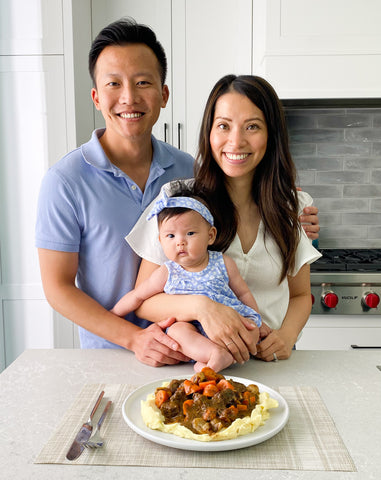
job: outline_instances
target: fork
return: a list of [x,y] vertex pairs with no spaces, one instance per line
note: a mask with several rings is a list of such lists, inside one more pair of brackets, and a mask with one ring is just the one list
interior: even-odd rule
[[108,401],[100,418],[99,419],[94,432],[87,442],[83,443],[84,447],[89,448],[97,448],[102,447],[104,443],[103,439],[100,434],[100,429],[103,422],[106,416],[108,410],[112,403],[112,401]]

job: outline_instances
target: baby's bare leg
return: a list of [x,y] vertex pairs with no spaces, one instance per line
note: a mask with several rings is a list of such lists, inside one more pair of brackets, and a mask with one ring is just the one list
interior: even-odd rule
[[198,332],[195,326],[187,322],[176,322],[168,328],[168,335],[179,343],[180,347],[182,353],[196,361],[194,368],[196,371],[200,371],[203,367],[207,366],[218,372],[231,365],[235,361],[230,352],[216,344],[209,339]]

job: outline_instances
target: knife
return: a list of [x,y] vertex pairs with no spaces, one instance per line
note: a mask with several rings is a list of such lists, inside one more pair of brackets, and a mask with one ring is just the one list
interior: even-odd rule
[[91,435],[93,428],[92,419],[103,397],[105,392],[103,390],[99,396],[90,414],[88,421],[84,423],[78,432],[75,439],[72,444],[67,454],[66,453],[66,458],[71,461],[76,459],[80,456],[84,449],[83,443],[87,441]]

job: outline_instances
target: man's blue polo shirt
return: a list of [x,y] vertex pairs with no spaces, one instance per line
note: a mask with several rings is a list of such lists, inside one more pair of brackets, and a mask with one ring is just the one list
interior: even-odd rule
[[[193,176],[193,159],[190,155],[152,137],[153,158],[149,176],[144,192],[123,172],[108,160],[98,140],[105,130],[100,129],[93,132],[91,140],[68,154],[48,170],[43,180],[40,192],[37,215],[36,232],[36,247],[45,249],[79,253],[79,263],[77,277],[77,286],[109,310],[120,297],[133,288],[140,263],[140,259],[129,246],[124,239],[145,209],[158,194],[162,185],[169,181],[179,178],[188,178]],[[81,348],[116,348],[118,346],[79,327]],[[150,323],[138,318],[132,313],[125,318],[144,328]]]

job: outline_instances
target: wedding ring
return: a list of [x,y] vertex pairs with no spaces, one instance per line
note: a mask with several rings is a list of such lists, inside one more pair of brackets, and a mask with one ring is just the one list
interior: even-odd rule
[[227,342],[226,346],[230,346],[228,345],[235,343],[233,341],[228,343]]
[[276,362],[278,362],[278,359],[276,353],[273,353],[273,357],[274,357],[273,361]]

